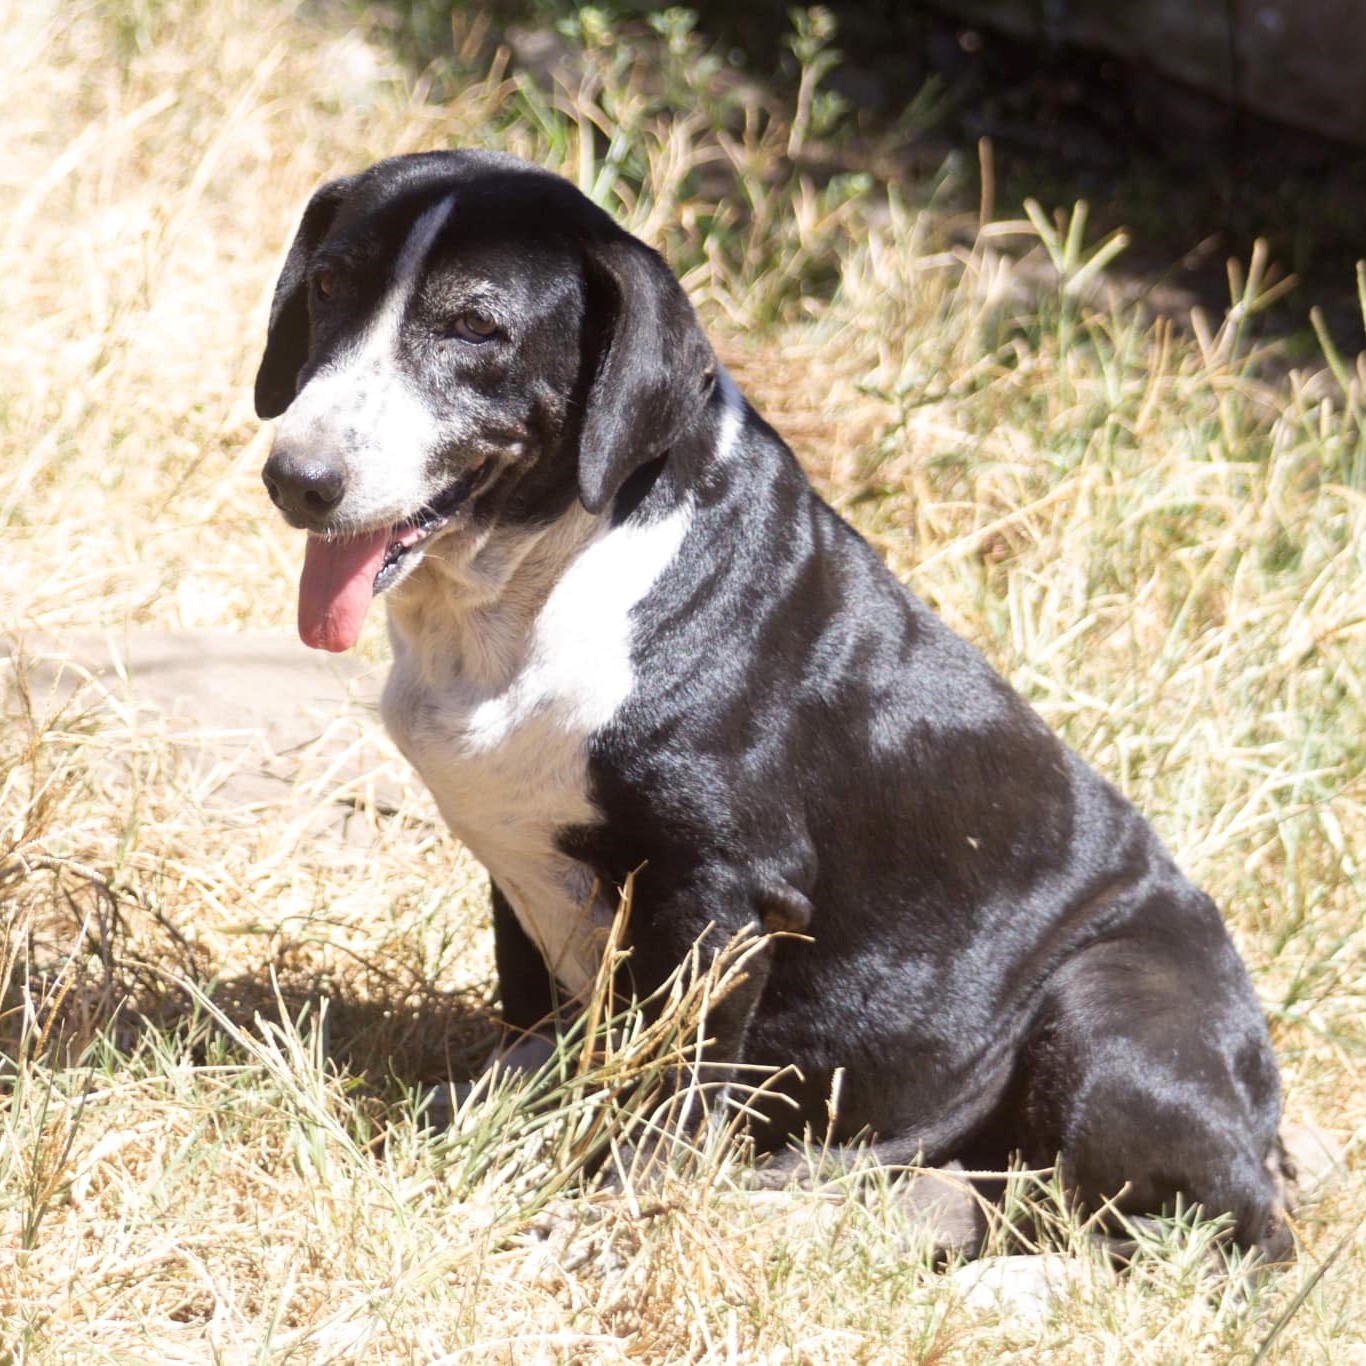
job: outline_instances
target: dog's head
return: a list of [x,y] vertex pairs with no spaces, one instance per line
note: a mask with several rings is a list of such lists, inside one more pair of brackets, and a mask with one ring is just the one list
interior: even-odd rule
[[319,188],[307,206],[277,284],[254,398],[261,418],[282,416],[263,475],[269,494],[290,524],[310,532],[300,593],[300,631],[308,644],[343,650],[355,641],[371,597],[406,578],[432,542],[491,519],[537,525],[561,515],[576,497],[590,513],[603,513],[632,471],[669,451],[697,418],[715,377],[715,360],[684,293],[663,261],[563,180],[513,158],[460,150],[395,158]]

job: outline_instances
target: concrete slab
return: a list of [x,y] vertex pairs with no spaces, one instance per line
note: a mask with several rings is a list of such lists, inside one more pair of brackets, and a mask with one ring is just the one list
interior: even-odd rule
[[414,781],[383,735],[376,704],[387,666],[310,650],[285,633],[229,633],[202,631],[122,630],[0,641],[0,678],[22,668],[39,712],[51,712],[64,703],[109,713],[109,720],[140,736],[155,734],[170,740],[183,760],[203,773],[205,804],[221,808],[277,807],[332,800],[351,810],[361,801],[394,808]]

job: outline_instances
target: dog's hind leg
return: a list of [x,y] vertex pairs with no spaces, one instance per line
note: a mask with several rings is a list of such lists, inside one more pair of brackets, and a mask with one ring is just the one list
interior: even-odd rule
[[1285,1221],[1278,1138],[1279,1080],[1261,1013],[1245,971],[1217,918],[1197,916],[1195,934],[1186,916],[1184,936],[1162,934],[1164,904],[1158,903],[1128,937],[1107,939],[1082,950],[1055,972],[1023,1057],[1020,1116],[1023,1156],[1032,1166],[1059,1162],[1064,1183],[1087,1211],[1111,1205],[1124,1216],[1155,1215],[1198,1204],[1207,1217],[1228,1216],[1234,1242],[1275,1262],[1291,1254],[1292,1240]]

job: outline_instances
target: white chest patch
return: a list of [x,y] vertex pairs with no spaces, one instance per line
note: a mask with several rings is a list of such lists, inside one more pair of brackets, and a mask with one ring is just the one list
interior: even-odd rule
[[593,981],[616,903],[616,888],[595,888],[591,871],[557,849],[556,835],[567,826],[594,825],[600,818],[588,795],[587,748],[590,737],[611,721],[633,690],[631,613],[675,556],[688,527],[692,509],[687,504],[653,524],[612,527],[577,510],[543,536],[544,544],[519,557],[519,568],[495,600],[465,601],[434,573],[411,586],[423,595],[416,601],[405,592],[389,613],[395,659],[380,706],[388,731],[431,790],[448,825],[486,866],[565,991],[576,995]]

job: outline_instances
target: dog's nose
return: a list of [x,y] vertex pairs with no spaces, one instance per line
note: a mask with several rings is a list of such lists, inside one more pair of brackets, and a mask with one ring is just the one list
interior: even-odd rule
[[263,469],[262,478],[271,499],[281,511],[306,521],[323,517],[334,509],[343,498],[346,488],[345,472],[340,465],[316,457],[300,455],[277,443]]

